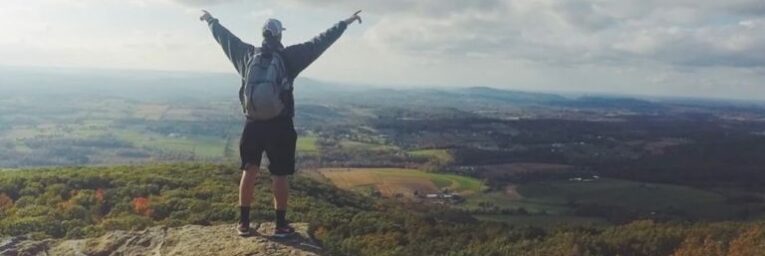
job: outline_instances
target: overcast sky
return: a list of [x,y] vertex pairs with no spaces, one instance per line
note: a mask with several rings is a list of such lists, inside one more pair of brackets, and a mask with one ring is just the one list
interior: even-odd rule
[[309,39],[359,9],[363,9],[364,24],[351,26],[342,38],[302,75],[308,77],[330,81],[399,87],[406,86],[483,86],[542,91],[570,91],[765,99],[765,0],[590,0],[386,0],[270,0],[254,1],[232,0],[1,0],[0,5],[0,23],[3,27],[0,39],[0,66],[44,66],[227,72],[234,74],[233,69],[212,38],[207,27],[198,20],[201,8],[207,9],[227,27],[245,41],[258,45],[260,26],[267,17],[279,18],[288,29],[284,36],[285,44],[299,43]]

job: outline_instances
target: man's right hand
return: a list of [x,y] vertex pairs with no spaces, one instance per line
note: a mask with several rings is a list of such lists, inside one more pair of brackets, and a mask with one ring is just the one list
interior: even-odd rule
[[214,19],[212,15],[207,11],[206,10],[202,10],[203,14],[200,18],[200,21],[204,21],[208,22],[213,19]]

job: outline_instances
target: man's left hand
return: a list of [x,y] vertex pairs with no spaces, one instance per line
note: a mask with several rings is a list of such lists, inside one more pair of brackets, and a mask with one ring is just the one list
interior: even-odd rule
[[362,22],[362,20],[359,14],[362,11],[360,10],[356,12],[352,15],[352,16],[345,20],[344,22],[348,25],[352,24],[353,22],[358,20],[359,24],[363,23]]

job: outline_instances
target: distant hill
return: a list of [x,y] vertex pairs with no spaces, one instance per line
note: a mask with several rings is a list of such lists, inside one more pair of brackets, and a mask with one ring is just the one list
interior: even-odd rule
[[[734,101],[682,98],[653,98],[605,95],[574,97],[565,97],[558,94],[501,89],[482,86],[468,85],[464,88],[417,88],[393,89],[322,81],[300,77],[295,83],[295,93],[298,103],[325,104],[390,105],[398,106],[471,107],[498,104],[522,106],[533,105],[568,108],[611,109],[624,109],[634,111],[664,111],[668,105],[713,108],[736,111],[751,111],[765,108],[765,103],[752,101]],[[21,96],[45,98],[100,97],[114,97],[141,101],[236,100],[240,82],[239,77],[234,73],[209,73],[199,72],[89,69],[69,68],[41,68],[0,66],[0,95],[7,97]]]
[[464,93],[470,96],[479,98],[488,99],[500,100],[517,103],[521,102],[530,103],[557,102],[555,101],[569,101],[569,99],[556,94],[546,93],[538,93],[498,89],[487,87],[471,87],[466,89],[458,90],[458,92]]

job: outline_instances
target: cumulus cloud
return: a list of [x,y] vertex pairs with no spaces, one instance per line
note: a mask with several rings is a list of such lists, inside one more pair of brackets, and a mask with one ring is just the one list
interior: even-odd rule
[[703,0],[679,0],[675,1],[643,0],[610,1],[602,0],[527,0],[523,1],[493,0],[464,1],[458,0],[398,0],[386,1],[366,0],[362,1],[340,0],[320,1],[288,0],[292,2],[317,7],[343,8],[348,10],[359,8],[381,17],[364,35],[372,43],[408,54],[424,54],[435,57],[444,56],[456,56],[476,58],[513,58],[527,61],[565,65],[577,64],[630,65],[637,63],[652,62],[681,66],[702,66],[765,67],[765,2],[757,0],[735,0],[725,1]]

